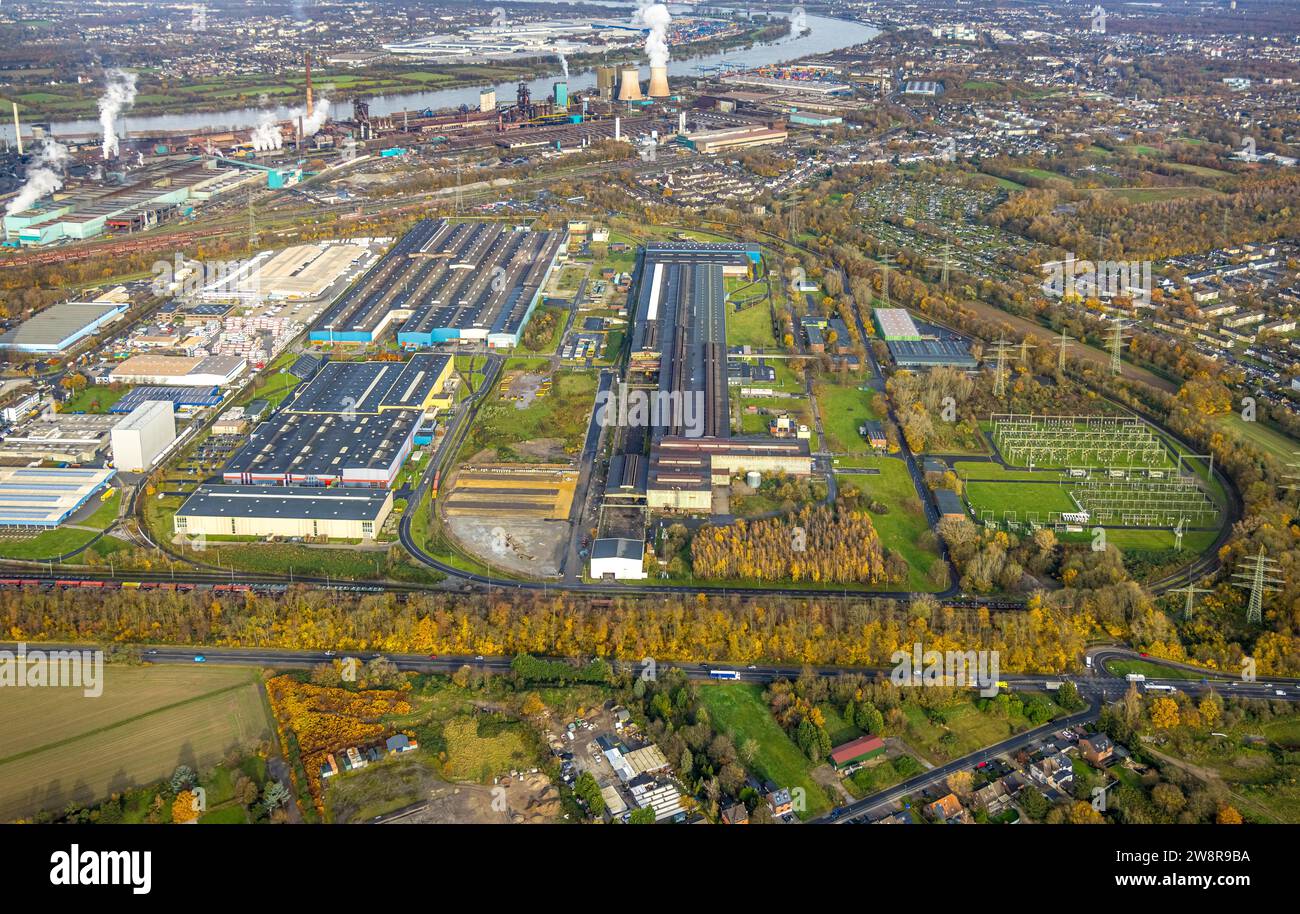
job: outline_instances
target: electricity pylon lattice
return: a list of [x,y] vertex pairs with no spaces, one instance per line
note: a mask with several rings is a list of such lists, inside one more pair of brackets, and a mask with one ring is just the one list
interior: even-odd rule
[[1195,596],[1201,593],[1207,593],[1212,592],[1208,589],[1195,586],[1194,581],[1189,578],[1187,584],[1182,587],[1171,589],[1169,592],[1173,594],[1186,594],[1183,615],[1184,620],[1190,619],[1193,613]]
[[[1289,491],[1295,491],[1300,492],[1300,462],[1293,462],[1286,465],[1286,469],[1290,471],[1283,475],[1283,488]],[[1300,451],[1293,452],[1293,456],[1300,457]]]
[[1064,373],[1065,365],[1066,351],[1073,338],[1064,333],[1054,339],[1058,346],[1058,372]]
[[1005,388],[1008,352],[1012,344],[1004,338],[1000,338],[995,344],[996,362],[994,385],[994,394],[999,397],[1004,396]]
[[950,272],[951,268],[956,262],[952,256],[952,248],[951,239],[945,241],[943,253],[942,257],[932,256],[929,259],[930,264],[939,266],[940,270],[940,281],[945,289],[949,288]]
[[1257,555],[1244,561],[1241,566],[1244,570],[1234,573],[1233,585],[1250,591],[1247,614],[1247,624],[1258,624],[1262,622],[1262,605],[1265,594],[1279,591],[1282,581],[1276,560],[1266,556],[1262,545]]
[[1126,327],[1126,320],[1122,317],[1116,317],[1113,329],[1110,336],[1111,366],[1112,373],[1116,375],[1122,374],[1122,358],[1123,346],[1126,336],[1124,332]]

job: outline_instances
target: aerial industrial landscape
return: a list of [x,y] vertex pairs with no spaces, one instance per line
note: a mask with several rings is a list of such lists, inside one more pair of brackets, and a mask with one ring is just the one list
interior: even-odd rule
[[[0,822],[88,827],[114,825],[448,824],[1109,825],[1113,849],[1138,825],[1300,824],[1300,15],[1291,0],[1176,0],[1159,4],[862,2],[711,4],[371,0],[365,3],[11,1],[0,16],[0,733]],[[1204,885],[1250,885],[1249,861],[1228,856]],[[1154,872],[1119,856],[1116,874]]]

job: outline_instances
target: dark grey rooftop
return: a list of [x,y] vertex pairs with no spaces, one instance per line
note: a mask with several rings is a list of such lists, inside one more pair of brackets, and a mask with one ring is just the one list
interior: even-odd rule
[[190,516],[221,516],[251,518],[297,518],[313,520],[376,520],[389,495],[388,490],[360,488],[292,486],[276,487],[241,485],[201,485],[186,500],[177,513]]

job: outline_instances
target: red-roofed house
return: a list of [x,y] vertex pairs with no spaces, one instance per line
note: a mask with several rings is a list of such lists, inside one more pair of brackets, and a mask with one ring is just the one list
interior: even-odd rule
[[859,764],[876,756],[883,752],[885,747],[882,739],[877,736],[866,735],[847,743],[843,744],[833,749],[831,753],[831,761],[836,768],[841,770],[853,765]]

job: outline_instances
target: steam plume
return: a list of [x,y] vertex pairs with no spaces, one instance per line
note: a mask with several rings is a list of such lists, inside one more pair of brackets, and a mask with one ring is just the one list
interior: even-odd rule
[[569,76],[569,65],[566,56],[562,53],[558,53],[557,55],[561,64],[563,76],[566,80]]
[[106,91],[98,102],[103,139],[102,155],[105,160],[117,157],[119,150],[119,142],[116,132],[116,121],[121,112],[132,105],[137,93],[137,75],[114,67],[106,72]]
[[61,171],[68,158],[68,150],[66,146],[47,137],[27,168],[26,181],[16,197],[9,201],[6,207],[6,215],[23,212],[28,209],[39,199],[61,188],[64,184]]
[[666,66],[669,60],[668,32],[672,18],[666,6],[661,3],[650,3],[642,2],[633,17],[634,22],[644,26],[649,30],[646,38],[645,49],[652,67]]

